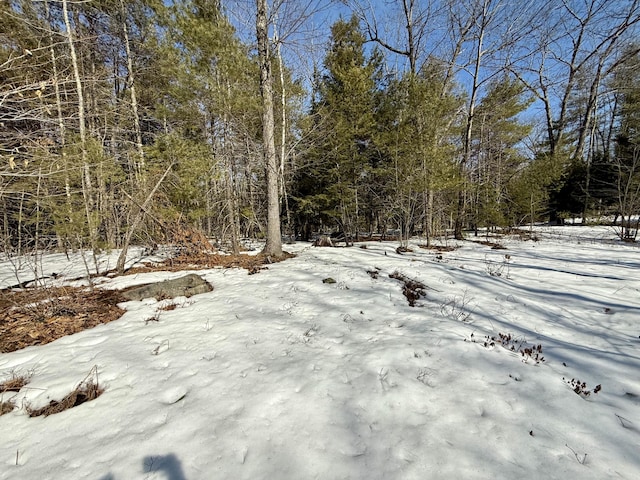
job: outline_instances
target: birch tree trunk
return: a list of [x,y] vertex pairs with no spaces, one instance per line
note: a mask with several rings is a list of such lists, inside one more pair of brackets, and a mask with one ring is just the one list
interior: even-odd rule
[[[64,177],[64,186],[66,202],[67,220],[69,224],[73,223],[73,214],[71,200],[71,191],[67,153],[65,150],[66,135],[62,107],[62,98],[57,63],[57,57],[55,51],[53,34],[51,29],[48,34],[50,45],[49,49],[51,60],[55,95],[58,126],[63,163]],[[54,22],[50,12],[48,0],[44,4],[47,18],[49,25],[53,28]],[[67,249],[67,240],[58,235],[59,248]]]
[[94,200],[90,168],[88,159],[86,126],[84,100],[82,84],[78,62],[68,10],[67,0],[62,0],[63,16],[69,46],[74,78],[76,86],[78,101],[79,132],[81,145],[81,157],[83,173],[83,193],[91,246],[94,251],[96,246],[97,230],[93,221]]

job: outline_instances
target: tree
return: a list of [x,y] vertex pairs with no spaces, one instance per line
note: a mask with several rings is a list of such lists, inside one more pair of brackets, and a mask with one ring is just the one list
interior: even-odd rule
[[256,0],[257,11],[256,24],[256,33],[260,72],[260,86],[263,110],[262,120],[263,152],[266,172],[267,206],[267,228],[266,243],[263,249],[263,254],[277,258],[283,255],[282,246],[280,214],[279,188],[278,184],[279,172],[275,144],[275,131],[273,97],[273,83],[271,59],[271,49],[268,32],[267,0]]
[[[473,133],[476,120],[476,109],[484,89],[489,82],[505,70],[504,62],[497,61],[521,38],[526,38],[521,15],[517,13],[513,5],[509,8],[507,4],[499,0],[474,0],[465,4],[451,0],[448,4],[450,23],[456,26],[451,33],[461,35],[459,39],[453,41],[454,47],[452,62],[462,61],[461,72],[466,79],[461,81],[467,85],[468,94],[464,115],[464,128],[459,162],[461,177],[466,176],[473,151]],[[466,214],[467,192],[463,185],[458,194],[457,212],[455,216],[454,237],[462,240]],[[469,55],[463,55],[465,43],[469,46]]]
[[307,141],[310,145],[306,157],[309,166],[301,175],[301,181],[311,188],[303,194],[306,198],[302,205],[333,222],[345,234],[356,234],[363,219],[368,216],[365,200],[372,173],[371,168],[375,161],[376,106],[378,102],[378,89],[380,70],[380,59],[376,52],[368,56],[364,49],[365,39],[360,29],[358,20],[354,15],[349,21],[339,20],[332,27],[331,41],[324,62],[326,73],[318,78],[316,89],[316,99],[311,108],[309,130]]
[[475,113],[476,119],[472,133],[472,151],[470,157],[474,188],[474,211],[473,223],[477,226],[495,227],[509,224],[512,219],[508,217],[508,185],[527,160],[521,150],[522,142],[531,130],[531,125],[525,124],[519,119],[519,115],[528,108],[532,100],[522,83],[510,76],[505,75],[490,82],[487,92],[480,102]]
[[418,75],[408,72],[399,79],[390,83],[385,92],[382,111],[385,120],[381,125],[381,146],[384,150],[388,161],[387,171],[390,178],[387,202],[401,230],[401,246],[407,246],[410,237],[421,221],[423,231],[429,244],[433,228],[433,203],[435,194],[455,187],[459,181],[454,162],[455,148],[453,138],[457,134],[456,113],[460,105],[460,99],[450,93],[444,93],[445,69],[439,64],[425,65]]
[[[617,215],[621,216],[620,238],[624,240],[636,240],[638,232],[638,221],[637,216],[640,210],[640,54],[636,52],[618,73],[612,83],[619,97],[619,114],[620,120],[615,141],[614,169],[616,176]],[[635,46],[630,46],[630,51],[635,52]],[[635,216],[635,224],[633,220]]]
[[[580,168],[575,162],[586,162],[583,190],[583,216],[589,207],[591,191],[591,163],[596,157],[599,108],[607,81],[634,53],[628,49],[620,56],[620,46],[637,34],[640,21],[640,2],[636,0],[624,2],[613,2],[605,0],[555,0],[546,4],[533,21],[532,34],[525,43],[520,42],[511,59],[509,68],[530,90],[542,105],[544,112],[546,147],[550,156],[562,166],[559,171]],[[556,209],[551,210],[552,221],[558,216]]]

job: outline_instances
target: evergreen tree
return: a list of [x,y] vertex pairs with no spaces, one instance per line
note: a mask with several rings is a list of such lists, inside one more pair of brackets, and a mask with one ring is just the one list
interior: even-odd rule
[[498,226],[508,226],[512,220],[508,215],[508,184],[527,159],[519,150],[522,141],[531,132],[531,126],[523,123],[518,117],[531,103],[531,98],[525,94],[525,86],[517,80],[506,76],[490,83],[486,94],[479,103],[476,112],[476,119],[472,133],[472,152],[474,195],[474,223],[476,227],[483,226],[488,228]]
[[381,147],[386,155],[385,165],[388,176],[387,203],[390,214],[402,232],[402,245],[406,246],[409,238],[420,225],[429,243],[433,226],[433,200],[435,195],[453,187],[458,183],[457,169],[453,161],[454,157],[453,137],[457,127],[456,113],[461,101],[448,92],[444,84],[444,73],[436,62],[425,66],[418,75],[408,72],[399,80],[391,82],[385,93],[380,137]]
[[380,57],[375,51],[369,55],[365,52],[365,40],[356,17],[352,17],[349,21],[340,20],[332,26],[330,44],[324,63],[326,71],[316,86],[316,101],[312,106],[308,137],[312,145],[306,154],[310,168],[300,174],[301,187],[298,202],[298,210],[303,216],[312,212],[335,224],[346,234],[356,233],[367,217],[366,204],[363,200],[367,197],[372,165],[377,155],[374,147],[376,126],[376,111],[379,100],[380,68]]

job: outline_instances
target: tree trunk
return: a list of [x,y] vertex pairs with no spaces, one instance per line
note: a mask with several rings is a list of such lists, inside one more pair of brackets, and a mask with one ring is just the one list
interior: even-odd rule
[[280,221],[280,207],[278,187],[278,165],[275,146],[275,137],[272,74],[268,33],[267,0],[256,0],[257,10],[256,28],[260,70],[260,84],[263,108],[263,152],[266,170],[267,192],[267,234],[266,243],[262,253],[271,256],[278,257],[283,256]]
[[[128,249],[134,233],[139,226],[152,199],[158,189],[166,177],[174,166],[174,162],[168,166],[168,167],[149,194],[142,205],[136,205],[136,212],[134,218],[129,227],[123,240],[123,246],[117,261],[116,268],[121,275],[124,271]],[[132,197],[130,197],[133,206],[134,205],[134,201]]]
[[[474,62],[474,70],[472,76],[472,81],[471,94],[468,107],[463,144],[463,155],[460,167],[461,179],[465,179],[465,169],[471,157],[471,145],[476,103],[480,85],[480,71],[484,53],[483,46],[487,23],[489,2],[486,0],[483,3],[479,19],[478,32]],[[465,212],[465,188],[464,184],[459,192],[457,206],[454,233],[455,240],[464,240],[463,232]]]
[[127,71],[129,79],[129,85],[134,126],[136,141],[136,148],[138,153],[139,159],[136,170],[140,182],[144,185],[145,181],[144,175],[145,157],[143,146],[141,129],[136,90],[136,85],[133,67],[133,61],[132,57],[128,30],[126,18],[126,11],[124,1],[120,0],[122,19],[122,25],[125,47],[127,62]]
[[79,132],[81,145],[81,154],[83,174],[83,192],[88,226],[90,238],[91,248],[95,251],[97,236],[97,229],[94,224],[93,217],[93,212],[95,203],[89,164],[88,159],[84,98],[79,66],[68,12],[67,0],[62,1],[64,19],[72,64],[78,99]]

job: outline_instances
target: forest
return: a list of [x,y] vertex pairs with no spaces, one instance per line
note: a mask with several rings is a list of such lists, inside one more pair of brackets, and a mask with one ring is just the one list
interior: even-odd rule
[[174,2],[155,0],[1,0],[0,11],[0,249],[16,255],[36,249],[126,249],[131,245],[208,241],[237,253],[244,238],[266,239],[272,253],[279,254],[282,242],[336,232],[352,240],[392,234],[403,243],[414,234],[429,240],[443,235],[456,236],[578,217],[615,224],[621,240],[636,240],[640,205],[640,1],[580,0],[519,1],[489,0],[398,0],[379,2],[352,0],[189,0]]

